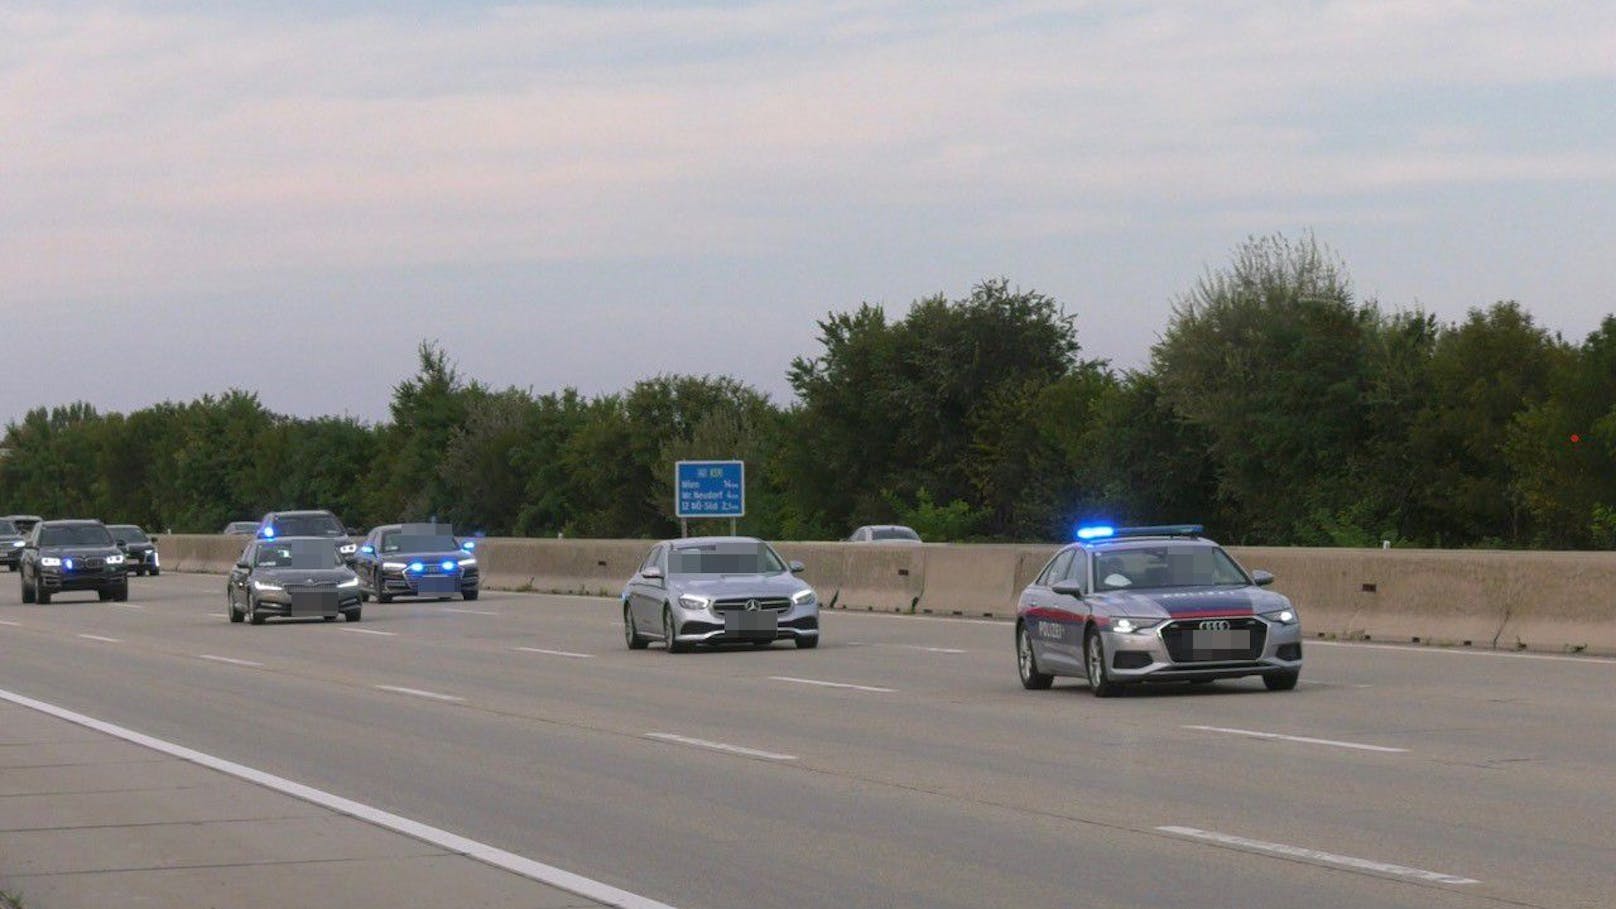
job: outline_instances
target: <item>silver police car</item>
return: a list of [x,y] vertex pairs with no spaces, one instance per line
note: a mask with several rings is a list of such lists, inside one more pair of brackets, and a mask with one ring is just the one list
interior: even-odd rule
[[1026,689],[1048,689],[1056,676],[1085,676],[1097,697],[1113,696],[1129,684],[1151,682],[1199,682],[1258,675],[1270,690],[1289,690],[1297,686],[1303,661],[1298,612],[1286,597],[1264,589],[1274,578],[1263,570],[1249,573],[1213,541],[1202,538],[1200,525],[1162,527],[1116,528],[1105,526],[1080,528],[1077,542],[1059,551],[1021,595],[1017,611],[1015,642],[1020,679]]
[[670,653],[680,653],[697,644],[745,643],[765,648],[777,640],[791,640],[802,650],[816,647],[819,640],[819,603],[813,588],[795,576],[804,569],[800,562],[787,562],[765,541],[747,537],[707,537],[672,540],[655,545],[621,594],[625,640],[629,649],[643,649],[653,640],[662,640]]

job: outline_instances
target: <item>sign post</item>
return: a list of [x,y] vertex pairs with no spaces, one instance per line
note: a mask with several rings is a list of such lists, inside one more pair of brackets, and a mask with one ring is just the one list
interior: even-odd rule
[[692,518],[730,518],[732,536],[736,528],[736,519],[745,515],[745,465],[743,461],[680,461],[675,463],[676,516],[680,519],[682,535],[688,536],[688,520]]

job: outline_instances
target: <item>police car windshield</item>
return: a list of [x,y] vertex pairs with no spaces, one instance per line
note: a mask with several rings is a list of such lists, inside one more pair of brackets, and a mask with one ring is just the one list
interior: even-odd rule
[[13,535],[18,533],[16,526],[11,522],[7,520],[0,520],[0,534]]
[[899,527],[877,527],[872,530],[872,540],[897,540],[920,541],[918,534],[910,528],[898,526]]
[[272,522],[275,535],[279,537],[306,536],[327,536],[332,537],[345,536],[345,530],[341,523],[333,516],[328,514],[317,514],[313,515],[279,515]]
[[313,540],[288,540],[271,544],[265,543],[258,546],[254,561],[254,568],[278,568],[302,570],[330,569],[342,566],[341,556],[332,544]]
[[1146,589],[1247,585],[1251,581],[1222,549],[1215,546],[1194,544],[1164,544],[1157,546],[1130,547],[1099,551],[1095,556],[1095,584],[1097,590]]
[[782,572],[786,568],[777,555],[766,545],[759,542],[728,542],[677,546],[670,553],[669,574],[679,575],[765,574]]
[[382,536],[381,549],[383,553],[426,553],[454,551],[459,545],[453,536],[397,533]]
[[104,526],[97,524],[85,524],[83,525],[69,525],[47,526],[41,531],[40,546],[111,546],[113,542],[111,535]]
[[108,528],[116,537],[130,543],[139,542],[148,542],[148,537],[138,526],[130,525],[116,525]]

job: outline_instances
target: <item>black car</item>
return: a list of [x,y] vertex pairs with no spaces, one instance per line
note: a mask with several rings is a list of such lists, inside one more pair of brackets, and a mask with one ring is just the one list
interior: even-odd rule
[[358,546],[349,539],[350,532],[332,512],[325,510],[293,510],[270,512],[264,515],[259,523],[256,534],[258,539],[269,540],[296,537],[319,537],[337,541],[338,549],[345,562],[351,565]]
[[17,528],[11,520],[6,518],[0,518],[0,563],[5,564],[9,571],[17,571],[20,559],[21,551],[25,543],[25,533]]
[[345,564],[333,541],[322,537],[287,538],[253,540],[241,554],[227,582],[229,620],[260,625],[270,616],[322,618],[333,622],[339,614],[351,622],[361,621],[362,605],[358,578]]
[[95,591],[101,601],[127,601],[129,589],[124,556],[107,527],[98,520],[53,520],[36,524],[24,544],[20,565],[21,590],[23,603],[48,604],[54,594],[75,591]]
[[156,576],[160,574],[160,559],[155,542],[137,525],[127,524],[107,525],[109,530],[126,555],[125,569],[130,574]]
[[372,529],[356,552],[354,569],[360,578],[367,596],[373,596],[380,603],[386,603],[399,596],[444,597],[458,595],[468,601],[477,599],[480,592],[480,571],[471,544],[458,541],[447,524],[385,524]]

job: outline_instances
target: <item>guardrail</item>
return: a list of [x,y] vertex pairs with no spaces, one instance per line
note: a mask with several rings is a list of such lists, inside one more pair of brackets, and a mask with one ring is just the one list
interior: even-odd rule
[[[1349,549],[1233,548],[1229,552],[1249,568],[1265,568],[1277,576],[1274,589],[1291,597],[1298,606],[1309,638],[1616,654],[1616,553]],[[806,564],[805,576],[831,608],[985,618],[1013,617],[1017,595],[1058,547],[1051,545],[881,545],[809,542],[776,543],[783,556]],[[477,551],[487,588],[614,597],[648,552],[650,541],[493,538],[479,541]],[[204,535],[164,535],[159,542],[164,568],[181,571],[227,573],[247,538]]]

